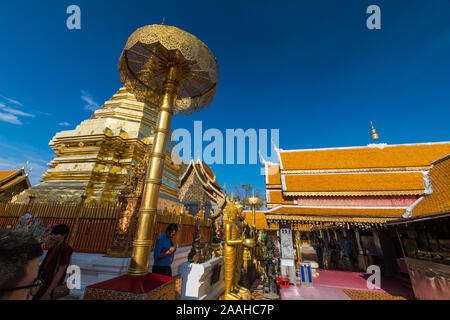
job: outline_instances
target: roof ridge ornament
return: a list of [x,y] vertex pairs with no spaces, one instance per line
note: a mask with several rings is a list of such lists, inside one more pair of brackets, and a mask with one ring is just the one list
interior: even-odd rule
[[259,155],[260,157],[261,163],[265,165],[266,163],[266,162],[260,150],[258,150]]
[[377,139],[378,141],[379,137],[378,133],[377,133],[372,121],[370,122],[371,126],[371,136],[372,140],[376,141]]
[[277,147],[274,142],[272,138],[271,141],[271,142],[273,146],[275,151],[278,152],[276,151],[280,149],[278,148]]
[[25,165],[20,169],[25,170],[25,168],[29,165],[29,161],[27,161]]

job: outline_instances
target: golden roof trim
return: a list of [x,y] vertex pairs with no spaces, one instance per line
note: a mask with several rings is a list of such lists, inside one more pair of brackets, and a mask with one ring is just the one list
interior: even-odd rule
[[298,215],[292,215],[274,214],[266,215],[266,220],[301,221],[328,222],[348,222],[371,223],[386,223],[386,222],[398,219],[399,218],[393,217],[356,217],[342,216],[338,217],[328,216],[324,216],[316,217],[318,216]]
[[371,173],[386,172],[390,172],[395,171],[393,172],[414,171],[428,171],[430,166],[417,166],[415,167],[398,167],[376,168],[365,168],[343,169],[317,169],[295,170],[282,170],[279,172],[283,175],[298,174],[308,174],[329,173],[349,173],[356,172],[354,173],[364,172]]
[[281,184],[280,184],[278,185],[266,185],[266,189],[275,190],[273,191],[280,190],[281,192],[282,186]]
[[283,192],[283,196],[379,196],[402,195],[423,195],[425,190],[421,189],[422,190],[406,190],[400,191],[402,190],[384,191],[342,191],[324,192],[320,191],[312,192]]

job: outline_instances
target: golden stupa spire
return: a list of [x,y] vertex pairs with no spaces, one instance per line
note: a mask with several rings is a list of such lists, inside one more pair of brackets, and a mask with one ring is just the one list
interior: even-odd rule
[[374,126],[373,125],[372,121],[370,122],[371,124],[371,137],[373,141],[374,139],[374,141],[379,139],[379,135],[378,135]]

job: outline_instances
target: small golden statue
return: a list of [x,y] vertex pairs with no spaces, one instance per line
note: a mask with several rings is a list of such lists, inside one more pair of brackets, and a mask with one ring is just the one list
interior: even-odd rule
[[224,230],[225,236],[224,251],[225,273],[225,294],[219,299],[224,300],[245,300],[250,299],[251,295],[248,289],[238,286],[243,253],[242,246],[252,248],[256,245],[254,239],[249,238],[245,239],[244,235],[236,223],[239,218],[241,218],[242,206],[234,201],[234,196],[232,193],[231,199],[227,200],[227,204],[224,210]]

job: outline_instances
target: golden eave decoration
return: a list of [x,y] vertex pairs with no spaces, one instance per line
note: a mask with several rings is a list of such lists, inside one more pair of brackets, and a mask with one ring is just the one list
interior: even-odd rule
[[387,218],[365,217],[324,217],[310,216],[288,215],[274,215],[270,214],[266,216],[267,221],[272,223],[275,222],[283,221],[295,223],[309,224],[314,223],[350,223],[373,224],[384,224],[389,221],[397,219],[398,218]]
[[424,188],[419,190],[408,190],[376,191],[328,191],[322,192],[324,191],[304,192],[283,192],[284,196],[342,196],[348,197],[349,196],[412,196],[416,195],[418,196],[424,194]]
[[313,207],[285,206],[280,206],[270,210],[265,215],[272,215],[279,214],[289,216],[295,216],[299,215],[325,217],[339,217],[348,216],[361,217],[376,217],[391,218],[389,217],[398,218],[405,212],[406,208],[384,207]]

